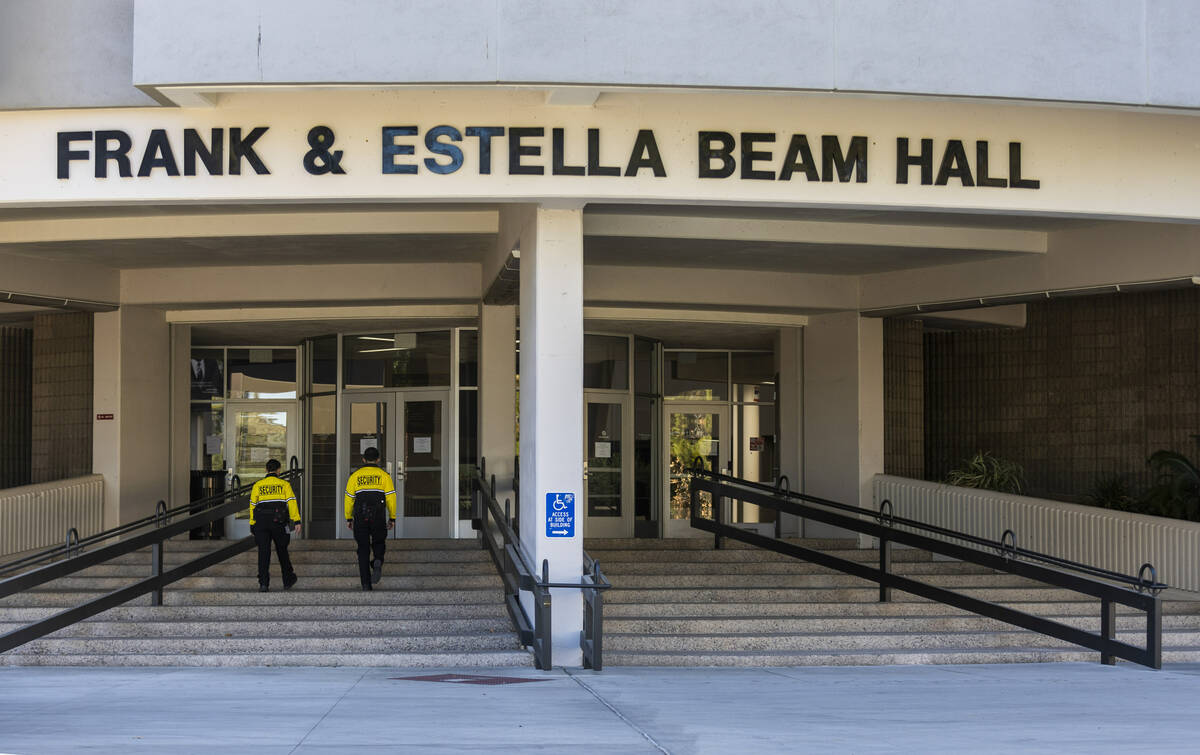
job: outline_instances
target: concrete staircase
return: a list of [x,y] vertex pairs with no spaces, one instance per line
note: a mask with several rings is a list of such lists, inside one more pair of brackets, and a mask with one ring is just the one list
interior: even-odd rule
[[[891,604],[878,603],[878,587],[870,582],[734,542],[721,551],[713,551],[711,538],[691,540],[591,540],[585,545],[614,585],[605,598],[605,665],[775,666],[1004,663],[1064,661],[1098,661],[1098,653],[897,591]],[[1099,603],[1078,595],[960,562],[934,561],[927,552],[896,548],[892,553],[896,572],[1093,631],[1099,630]],[[1172,600],[1164,610],[1164,663],[1200,661],[1200,602]],[[1133,645],[1144,645],[1145,615],[1118,609],[1118,636]],[[857,561],[877,562],[877,551],[854,549],[849,541],[799,541]]]
[[[271,592],[258,593],[254,550],[167,587],[164,607],[151,607],[148,596],[0,655],[0,665],[158,666],[393,666],[398,667],[533,666],[531,654],[520,649],[504,608],[502,584],[492,564],[474,540],[390,541],[382,581],[372,592],[360,591],[353,541],[293,541],[290,551],[300,582],[285,593],[273,553]],[[148,575],[149,555],[144,551],[0,601],[0,634]],[[167,543],[165,560],[168,568],[224,543],[180,540]]]

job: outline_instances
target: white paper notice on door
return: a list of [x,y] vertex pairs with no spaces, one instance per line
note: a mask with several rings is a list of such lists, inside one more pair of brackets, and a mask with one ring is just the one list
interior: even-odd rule
[[417,436],[413,438],[413,453],[418,454],[427,454],[432,452],[432,440],[431,436]]
[[365,453],[368,448],[377,447],[377,438],[372,436],[373,437],[365,437],[360,439],[360,454]]
[[221,451],[221,443],[222,439],[220,435],[214,434],[206,435],[205,442],[205,450],[206,454],[211,455],[219,454]]
[[270,449],[266,447],[252,447],[250,450],[250,463],[261,463],[266,462],[269,458],[269,453]]
[[594,443],[594,458],[602,458],[606,459],[611,458],[611,442],[598,442],[600,441]]

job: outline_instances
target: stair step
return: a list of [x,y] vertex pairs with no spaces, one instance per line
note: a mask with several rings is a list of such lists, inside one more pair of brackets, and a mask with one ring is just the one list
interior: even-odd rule
[[437,668],[472,667],[477,668],[532,667],[532,654],[523,650],[489,650],[485,651],[385,653],[347,653],[337,652],[232,654],[228,653],[160,654],[58,653],[39,655],[0,654],[0,666],[31,666],[140,667],[163,666],[212,667],[255,667],[288,666],[332,667]]
[[[111,621],[86,621],[77,623],[51,634],[47,638],[194,637],[330,637],[387,635],[408,636],[431,635],[511,634],[512,630],[507,615],[487,618],[431,619],[281,620],[241,621],[193,619],[189,620]],[[0,633],[19,628],[21,624],[0,622]]]
[[341,654],[442,652],[517,649],[515,636],[510,632],[505,634],[485,633],[449,635],[442,634],[401,636],[379,635],[276,637],[263,635],[226,637],[179,637],[45,638],[32,641],[9,652],[18,655],[102,653],[124,655],[133,654],[166,655],[210,654],[215,653],[264,655],[271,654],[336,652]]

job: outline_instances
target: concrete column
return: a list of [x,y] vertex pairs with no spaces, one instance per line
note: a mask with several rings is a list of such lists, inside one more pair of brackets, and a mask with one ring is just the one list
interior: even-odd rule
[[[803,338],[804,390],[803,425],[804,451],[803,463],[805,490],[809,494],[867,508],[872,504],[871,483],[873,476],[883,472],[883,392],[882,319],[860,318],[857,313],[849,312],[811,317]],[[808,522],[804,534],[808,537],[846,537],[845,530]]]
[[123,307],[118,312],[96,314],[94,329],[95,349],[93,407],[97,415],[114,415],[112,420],[93,420],[93,472],[105,476],[105,528],[152,513],[158,500],[168,500],[170,496],[170,370],[171,352],[167,325],[163,311],[144,307]]
[[191,383],[190,356],[191,346],[191,326],[184,324],[170,325],[170,382],[169,397],[171,418],[170,467],[170,498],[167,503],[172,507],[190,502],[190,438],[189,434]]
[[514,338],[517,324],[516,307],[483,305],[480,321],[479,416],[479,456],[486,460],[486,472],[488,476],[495,475],[497,483],[497,499],[502,505],[506,498],[511,499],[515,512],[519,502],[514,499],[512,485],[516,452],[515,439],[516,415],[516,360]]
[[[581,575],[582,549],[582,446],[583,400],[582,377],[583,331],[583,251],[582,210],[547,209],[539,207],[528,212],[521,233],[520,306],[521,536],[522,546],[538,571],[544,559],[549,562],[551,581],[578,582]],[[553,591],[553,640],[555,665],[578,666],[583,662],[579,642],[582,625],[582,596],[576,589]],[[547,536],[547,494],[571,494],[574,500],[574,529],[572,537]]]
[[[804,489],[803,359],[803,328],[779,328],[776,352],[778,364],[779,383],[777,394],[780,422],[779,437],[780,472],[787,477],[791,490],[799,491]],[[794,537],[802,535],[800,518],[784,513],[782,521],[782,531],[785,536]]]

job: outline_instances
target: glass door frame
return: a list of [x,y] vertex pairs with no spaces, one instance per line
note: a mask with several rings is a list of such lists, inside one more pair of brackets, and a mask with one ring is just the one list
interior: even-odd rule
[[[610,391],[584,390],[583,420],[584,434],[583,442],[584,476],[583,486],[584,516],[583,532],[585,537],[624,538],[633,536],[634,519],[633,504],[634,499],[632,462],[633,456],[633,427],[632,400],[628,391]],[[621,487],[620,491],[621,513],[620,517],[592,517],[587,515],[588,487],[589,475],[588,464],[590,439],[588,435],[587,418],[587,407],[591,404],[605,404],[620,406],[621,436]]]
[[[709,537],[711,533],[690,527],[690,517],[675,520],[671,516],[671,471],[670,467],[671,445],[671,416],[676,413],[693,414],[716,414],[720,425],[719,431],[718,460],[719,471],[727,472],[732,459],[731,453],[732,433],[730,403],[718,401],[707,401],[691,402],[684,400],[671,400],[664,403],[662,410],[662,454],[661,458],[662,480],[661,538]],[[724,520],[728,522],[729,512],[725,511]]]
[[[346,445],[350,432],[351,413],[350,403],[387,403],[387,418],[388,447],[392,460],[384,459],[386,471],[393,476],[397,494],[397,526],[389,535],[389,539],[416,538],[452,538],[458,535],[457,512],[458,498],[456,485],[452,490],[451,457],[452,446],[450,388],[421,388],[344,391],[339,400],[337,459],[339,486],[339,497],[344,491],[345,481],[360,459],[353,458]],[[441,526],[434,524],[429,531],[409,532],[404,517],[404,480],[395,478],[405,473],[395,467],[395,462],[404,449],[403,407],[407,401],[433,401],[441,401],[442,439],[442,473],[441,477],[442,505]],[[353,534],[346,525],[344,516],[335,517],[335,539],[353,539]],[[337,506],[344,505],[340,496]]]
[[[286,416],[286,458],[278,459],[285,471],[290,467],[290,461],[293,456],[299,457],[300,438],[303,429],[300,425],[301,412],[299,400],[275,399],[226,399],[224,408],[225,414],[224,418],[227,473],[227,490],[231,489],[232,476],[236,474],[237,442],[236,414],[240,411],[271,413],[284,412]],[[225,518],[225,539],[238,539],[250,535],[248,519],[238,519],[235,514]],[[259,477],[239,479],[241,484],[245,485],[266,475],[265,465]],[[301,491],[296,491],[299,497]]]

